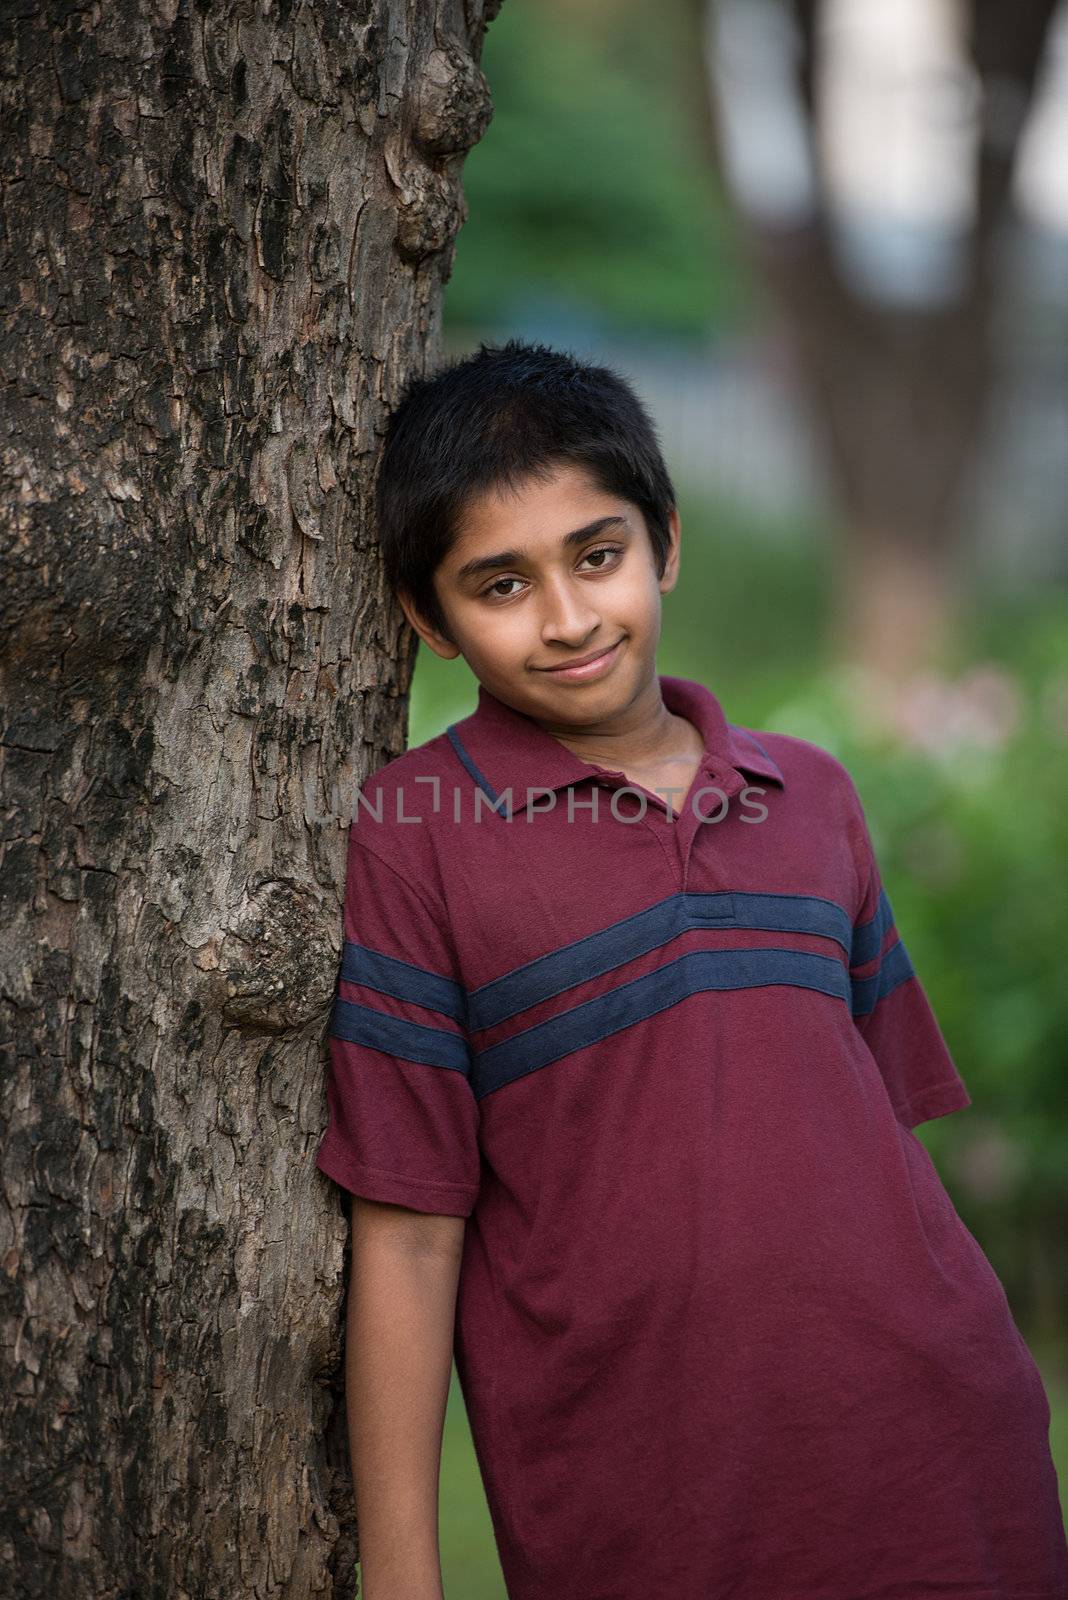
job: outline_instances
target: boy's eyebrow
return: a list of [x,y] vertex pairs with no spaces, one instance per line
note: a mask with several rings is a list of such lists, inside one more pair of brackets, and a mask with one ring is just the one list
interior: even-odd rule
[[[455,576],[457,581],[462,581],[488,570],[519,564],[526,558],[523,550],[507,550],[493,554],[473,559],[459,568]],[[596,535],[611,526],[627,526],[626,518],[616,513],[598,519],[563,536],[560,543],[563,550]]]

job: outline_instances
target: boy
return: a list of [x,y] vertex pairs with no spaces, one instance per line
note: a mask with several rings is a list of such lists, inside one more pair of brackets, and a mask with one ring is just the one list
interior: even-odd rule
[[350,831],[343,962],[331,1030],[330,1119],[317,1164],[355,1197],[347,1347],[350,1428],[366,1600],[440,1598],[436,1494],[442,1422],[454,1352],[510,1600],[1065,1600],[1068,1562],[1042,1382],[987,1258],[961,1221],[913,1127],[971,1104],[893,922],[858,795],[845,768],[813,743],[732,725],[706,686],[656,673],[662,597],[678,581],[680,522],[650,418],[615,373],[512,340],[413,384],[391,423],[379,479],[379,525],[387,574],[418,636],[441,657],[463,656],[479,680],[477,711],[367,780]]

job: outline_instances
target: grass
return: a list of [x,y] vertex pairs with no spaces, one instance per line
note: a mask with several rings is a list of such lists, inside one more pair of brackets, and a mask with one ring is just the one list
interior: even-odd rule
[[449,1393],[443,1439],[439,1525],[445,1600],[507,1600],[490,1519],[457,1374],[454,1367]]

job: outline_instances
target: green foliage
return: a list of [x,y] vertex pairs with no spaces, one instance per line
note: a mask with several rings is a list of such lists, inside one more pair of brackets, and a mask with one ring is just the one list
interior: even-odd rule
[[[981,1233],[995,1213],[1017,1224],[1017,1245],[1035,1229],[1068,1222],[1068,998],[1062,963],[1068,936],[1068,898],[1058,891],[1068,856],[1068,667],[1056,664],[1068,634],[1068,617],[1049,635],[1046,670],[1031,684],[1015,664],[987,665],[949,690],[932,685],[928,707],[918,706],[916,731],[908,738],[881,735],[858,719],[855,689],[844,674],[823,673],[810,679],[768,712],[768,724],[828,747],[847,766],[861,795],[896,922],[974,1102],[962,1120],[924,1125],[931,1146],[951,1148],[955,1198]],[[1029,1298],[1025,1261],[1018,1247],[997,1264],[1008,1289],[1022,1302]],[[954,728],[971,703],[971,727]],[[1002,705],[1015,722],[999,720]],[[1068,1274],[1059,1291],[1068,1298]]]
[[[445,298],[449,326],[514,325],[546,303],[581,320],[662,335],[705,336],[713,327],[736,319],[744,303],[733,261],[729,220],[689,122],[696,120],[675,91],[670,64],[655,78],[639,70],[633,51],[606,52],[578,12],[569,15],[543,5],[506,5],[487,33],[482,62],[496,107],[489,131],[464,164],[464,184],[470,215],[458,238],[453,274]],[[666,18],[679,10],[668,3]]]

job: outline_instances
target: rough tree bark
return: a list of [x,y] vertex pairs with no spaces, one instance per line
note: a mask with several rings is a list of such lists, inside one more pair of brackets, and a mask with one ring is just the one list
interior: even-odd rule
[[[960,555],[964,533],[958,521],[959,495],[981,434],[992,381],[991,327],[998,286],[995,254],[1008,210],[1013,162],[1057,0],[1026,0],[1008,9],[996,0],[965,0],[971,50],[986,106],[977,158],[977,218],[969,238],[963,292],[950,305],[918,311],[893,309],[858,294],[839,265],[825,192],[803,225],[781,230],[749,219],[753,259],[770,296],[837,504],[832,652],[889,682],[945,660],[952,652],[958,607]],[[799,84],[810,124],[818,115],[814,85],[821,0],[785,0],[800,32]],[[704,19],[717,0],[694,0]],[[714,125],[704,129],[714,148]]]
[[4,1422],[0,1589],[13,1597],[352,1596],[356,1550],[341,1391],[346,1214],[313,1160],[324,1121],[324,1032],[339,951],[345,831],[359,780],[402,747],[415,638],[384,590],[367,511],[380,434],[404,381],[438,359],[442,292],[464,215],[461,164],[491,116],[480,44],[500,0],[326,0],[316,7],[283,0],[93,0],[83,6],[8,4],[0,26],[2,609],[2,1014],[0,1284]]

